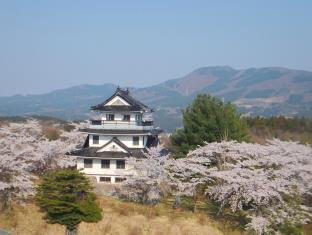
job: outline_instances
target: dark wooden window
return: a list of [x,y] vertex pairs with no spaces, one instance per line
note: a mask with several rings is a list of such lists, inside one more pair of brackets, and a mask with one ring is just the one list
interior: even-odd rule
[[115,183],[118,183],[122,182],[126,180],[126,178],[116,177],[115,179]]
[[117,169],[125,169],[125,160],[118,160],[116,161],[117,165]]
[[124,115],[123,117],[123,121],[130,121],[130,115]]
[[93,144],[99,144],[99,136],[97,135],[93,135]]
[[101,168],[109,169],[110,167],[110,160],[101,160]]
[[134,136],[133,139],[133,145],[139,145],[139,137],[138,136]]
[[141,123],[142,119],[142,115],[141,114],[137,114],[135,117],[135,121],[139,123]]
[[101,125],[102,123],[102,121],[100,120],[91,120],[91,124],[94,125]]
[[109,121],[114,121],[114,114],[107,114],[106,116],[106,120]]
[[84,168],[92,168],[93,162],[93,160],[91,159],[84,159]]
[[111,177],[100,177],[99,180],[101,182],[111,183]]

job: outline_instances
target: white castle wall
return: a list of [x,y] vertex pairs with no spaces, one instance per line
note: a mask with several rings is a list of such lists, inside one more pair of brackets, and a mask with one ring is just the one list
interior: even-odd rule
[[[133,145],[133,136],[114,136],[116,137],[124,144],[128,147],[131,148],[144,148],[147,140],[147,136],[144,136],[144,144],[143,141],[143,136],[139,136],[139,145]],[[114,137],[110,136],[99,135],[99,144],[93,144],[93,136],[94,135],[90,134],[89,139],[89,146],[92,147],[100,147],[107,143],[108,142]]]
[[[112,113],[108,113],[102,114],[101,119],[105,121],[106,121],[106,114],[114,114],[114,121],[111,122],[118,121],[123,121],[124,114],[125,115],[130,113],[120,113],[110,112]],[[135,116],[136,118],[136,114],[130,114],[130,120],[131,122],[135,122],[136,121]]]
[[127,176],[132,175],[134,174],[133,167],[129,165],[127,161],[125,163],[125,169],[117,169],[117,167],[116,160],[126,160],[123,158],[117,159],[110,159],[110,168],[108,169],[104,168],[101,168],[101,159],[97,159],[97,158],[93,159],[93,161],[92,168],[84,168],[84,160],[82,157],[78,157],[77,160],[77,169],[81,169],[85,174],[96,177],[97,178],[97,182],[100,182],[99,178],[104,176],[105,177],[111,177],[111,183],[115,183],[115,178],[118,177],[126,178]]

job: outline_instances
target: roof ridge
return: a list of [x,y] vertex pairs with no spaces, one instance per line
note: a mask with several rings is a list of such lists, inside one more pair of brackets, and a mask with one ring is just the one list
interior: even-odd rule
[[[117,96],[119,96],[129,103],[130,105],[136,109],[140,110],[144,110],[149,109],[148,106],[137,100],[133,97],[130,94],[130,93],[129,89],[125,90],[124,90],[119,87],[118,86],[115,92],[115,93],[103,102],[97,105],[91,107],[91,109],[101,109],[109,102]],[[119,105],[122,106],[126,106],[124,105]]]

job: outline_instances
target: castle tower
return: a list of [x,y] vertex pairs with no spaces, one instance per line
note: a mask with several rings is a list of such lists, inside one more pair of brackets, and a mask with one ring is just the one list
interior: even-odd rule
[[83,148],[73,152],[70,154],[77,156],[77,168],[83,170],[87,175],[96,177],[98,183],[110,183],[112,184],[121,182],[126,179],[129,175],[127,160],[130,156],[138,158],[144,157],[144,151],[149,147],[158,145],[158,136],[160,129],[154,128],[153,124],[152,111],[150,108],[133,98],[130,94],[129,90],[124,90],[118,87],[115,93],[104,102],[95,106],[91,107],[92,114],[89,124],[89,128],[80,130],[88,134]]

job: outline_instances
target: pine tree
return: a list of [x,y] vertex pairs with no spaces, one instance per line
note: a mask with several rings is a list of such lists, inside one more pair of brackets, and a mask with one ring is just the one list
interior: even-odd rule
[[247,140],[247,125],[240,119],[240,115],[236,112],[235,106],[230,103],[224,103],[219,99],[206,94],[199,94],[194,100],[186,109],[182,111],[184,128],[176,130],[173,134],[171,140],[172,140],[173,148],[176,152],[185,154],[191,149],[193,149],[205,142],[218,142],[224,140],[235,140],[240,141]]
[[45,175],[41,184],[38,186],[36,198],[37,204],[45,214],[44,219],[49,223],[57,223],[66,226],[66,235],[73,235],[77,233],[77,229],[80,222],[96,222],[102,219],[101,210],[95,202],[96,197],[91,191],[92,187],[88,178],[81,172],[77,170],[67,169],[61,170],[52,171]]

